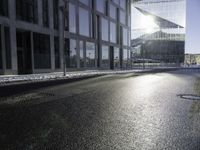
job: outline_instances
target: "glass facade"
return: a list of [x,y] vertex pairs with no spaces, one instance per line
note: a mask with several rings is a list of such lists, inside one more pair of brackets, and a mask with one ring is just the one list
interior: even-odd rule
[[105,13],[105,0],[96,0],[96,7],[97,11],[102,12],[100,13]]
[[8,16],[8,0],[0,0],[0,15],[3,16]]
[[128,50],[127,49],[123,49],[123,68],[127,68],[128,66]]
[[95,60],[96,52],[96,48],[95,44],[90,42],[86,42],[86,67],[89,68],[94,68],[95,66]]
[[110,22],[110,42],[115,43],[117,42],[117,33],[116,24],[114,22]]
[[122,24],[126,24],[126,13],[125,12],[121,10],[120,13],[120,21]]
[[[122,53],[121,49],[130,49],[127,43],[129,42],[130,25],[127,24],[127,17],[131,15],[128,11],[130,0],[71,0],[67,2],[66,23],[66,25],[63,29],[63,12],[60,8],[63,3],[58,0],[13,0],[12,4],[7,0],[0,0],[0,22],[6,23],[4,26],[1,37],[0,61],[0,68],[6,68],[0,72],[6,73],[6,69],[14,73],[22,74],[42,72],[55,70],[57,71],[62,69],[64,62],[67,68],[72,70],[82,68],[94,68],[96,67],[109,69],[120,68],[122,67]],[[10,10],[8,9],[13,7],[13,3],[15,8],[16,13],[9,14]],[[15,50],[17,50],[16,57],[11,54],[15,54]],[[16,25],[11,23],[17,21]],[[11,28],[12,33],[9,32]],[[63,41],[63,34],[65,36]],[[16,38],[16,44],[15,44],[15,36]],[[16,63],[17,65],[11,65]]]
[[125,28],[123,28],[123,45],[128,46],[128,30]]
[[74,4],[69,3],[69,31],[73,33],[76,33],[76,9]]
[[90,0],[79,0],[79,2],[80,2],[88,6],[89,6],[90,2]]
[[84,43],[85,42],[81,41],[79,43],[79,48],[80,52],[79,50],[80,56],[80,66],[82,69],[85,65],[84,61],[85,63],[84,54],[85,56],[84,51]]
[[110,5],[110,16],[112,19],[116,19],[117,17],[117,10],[115,6],[111,4]]
[[5,27],[4,30],[5,36],[4,34],[5,40],[5,49],[6,51],[5,50],[6,54],[6,69],[11,69],[11,54],[10,39],[10,31],[9,27]]
[[51,68],[50,45],[50,37],[47,35],[37,33],[33,33],[34,47],[34,65],[35,69],[49,69]]
[[49,0],[42,0],[43,14],[43,23],[44,27],[49,27],[49,9],[48,6],[49,8],[48,1]]
[[20,20],[32,23],[37,23],[38,21],[38,13],[37,0],[16,0],[16,17],[19,21]]
[[59,27],[59,0],[53,0],[53,17],[54,25],[54,29],[58,29]]
[[55,62],[55,68],[58,69],[60,68],[60,57],[59,44],[59,37],[54,37],[54,48]]
[[115,47],[114,50],[114,68],[118,69],[119,67],[120,69],[120,53],[119,48]]
[[79,31],[80,35],[86,36],[89,37],[90,33],[90,24],[89,15],[89,11],[85,9],[80,7],[79,10]]
[[102,40],[107,41],[109,40],[109,23],[107,19],[102,18],[101,30],[102,32]]
[[135,56],[134,61],[139,61],[142,57],[146,61],[160,63],[174,63],[179,64],[184,62],[185,44],[185,30],[186,24],[185,26],[186,14],[186,0],[140,0],[142,1],[137,1],[133,3],[132,10],[132,21],[134,17],[134,21],[132,23],[132,39],[131,44],[134,50]]
[[69,64],[70,62],[69,67],[72,68],[76,68],[77,66],[77,51],[76,40],[70,39],[70,51]]
[[104,46],[103,44],[102,49],[102,61],[101,65],[102,63],[101,67],[104,68],[109,68],[109,47],[108,46]]

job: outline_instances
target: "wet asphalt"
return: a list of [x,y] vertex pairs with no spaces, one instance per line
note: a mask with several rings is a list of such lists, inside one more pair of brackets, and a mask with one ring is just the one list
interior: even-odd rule
[[[0,98],[0,149],[3,150],[149,150],[166,149],[173,150],[177,149],[184,150],[200,150],[200,100],[197,99],[200,94],[200,73],[196,71],[187,71],[181,70],[162,73],[143,74],[141,75],[133,74],[111,75],[60,85],[38,89],[13,96]],[[196,97],[192,100],[191,95]]]

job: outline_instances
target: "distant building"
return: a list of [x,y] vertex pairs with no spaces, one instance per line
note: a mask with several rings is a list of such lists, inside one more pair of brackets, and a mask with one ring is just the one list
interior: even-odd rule
[[186,9],[186,0],[135,0],[133,3],[132,13],[134,19],[132,27],[132,34],[131,47],[132,45],[134,55],[133,60],[147,60],[148,62],[167,63],[175,64],[179,65],[184,62],[185,46],[185,31]]
[[131,45],[134,47],[138,47],[136,48],[140,51],[140,55],[137,56],[139,57],[144,58],[150,62],[154,62],[171,63],[178,63],[176,64],[184,63],[185,43],[185,35],[183,34],[171,34],[165,33],[161,31],[160,31],[153,33],[144,35],[136,39],[131,41]]
[[[62,71],[64,59],[66,59],[66,68],[70,70],[99,69],[115,69],[128,67],[128,63],[130,56],[130,51],[131,9],[131,0],[68,0],[67,8],[65,32],[65,39],[63,39],[64,30],[63,27],[63,14],[59,7],[63,5],[63,0],[0,0],[0,74],[22,74],[48,72],[58,71]],[[63,51],[63,43],[65,43],[64,52]]]

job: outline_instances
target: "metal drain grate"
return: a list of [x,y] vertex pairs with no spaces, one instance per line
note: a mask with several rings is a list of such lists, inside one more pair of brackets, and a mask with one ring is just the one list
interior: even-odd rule
[[179,97],[183,99],[192,100],[200,100],[200,96],[192,94],[179,94],[181,95],[176,95]]

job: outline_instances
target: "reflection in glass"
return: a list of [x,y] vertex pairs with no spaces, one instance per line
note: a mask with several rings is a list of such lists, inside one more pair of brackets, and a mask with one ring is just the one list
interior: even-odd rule
[[84,48],[83,41],[80,41],[79,45],[80,47],[80,66],[81,68],[84,67]]
[[102,32],[102,40],[106,41],[110,40],[108,39],[108,35],[109,31],[108,33],[109,29],[108,31],[109,24],[108,26],[108,20],[103,18],[102,19],[102,24],[101,28]]
[[116,24],[112,22],[110,22],[110,42],[116,43],[117,38],[116,35],[117,30],[116,29]]
[[120,7],[124,9],[126,8],[126,0],[120,0]]
[[110,17],[114,19],[116,19],[117,14],[117,10],[116,7],[111,4],[110,5]]
[[109,47],[107,46],[102,46],[102,68],[108,68],[109,66]]
[[135,52],[142,52],[135,58],[134,58],[137,63],[139,63],[142,61],[147,61],[153,64],[154,63],[161,64],[180,66],[180,64],[184,62],[185,44],[185,29],[186,23],[185,25],[186,17],[186,0],[143,0],[139,1],[135,1],[132,6],[132,34],[132,39],[131,44]]
[[95,55],[96,51],[95,44],[90,42],[86,42],[86,67],[91,68],[95,67]]
[[68,67],[75,68],[77,67],[77,57],[76,53],[77,55],[76,48],[77,48],[76,45],[76,40],[74,40],[70,39],[70,58],[69,56],[70,62],[70,66]]
[[128,29],[124,28],[123,29],[123,45],[127,46],[128,44]]
[[120,68],[120,61],[119,48],[115,47],[114,50],[114,67],[115,69]]
[[124,11],[120,11],[120,21],[122,24],[126,24],[126,15]]
[[128,64],[128,53],[127,49],[123,49],[123,67],[126,68],[127,68]]
[[96,0],[96,8],[99,12],[104,13],[105,9],[105,0]]
[[69,4],[69,31],[73,33],[76,33],[76,12],[75,5],[74,5],[70,3]]
[[79,0],[79,1],[88,6],[89,6],[89,1],[91,0]]
[[79,32],[81,35],[89,37],[89,12],[86,10],[80,7],[79,8]]

